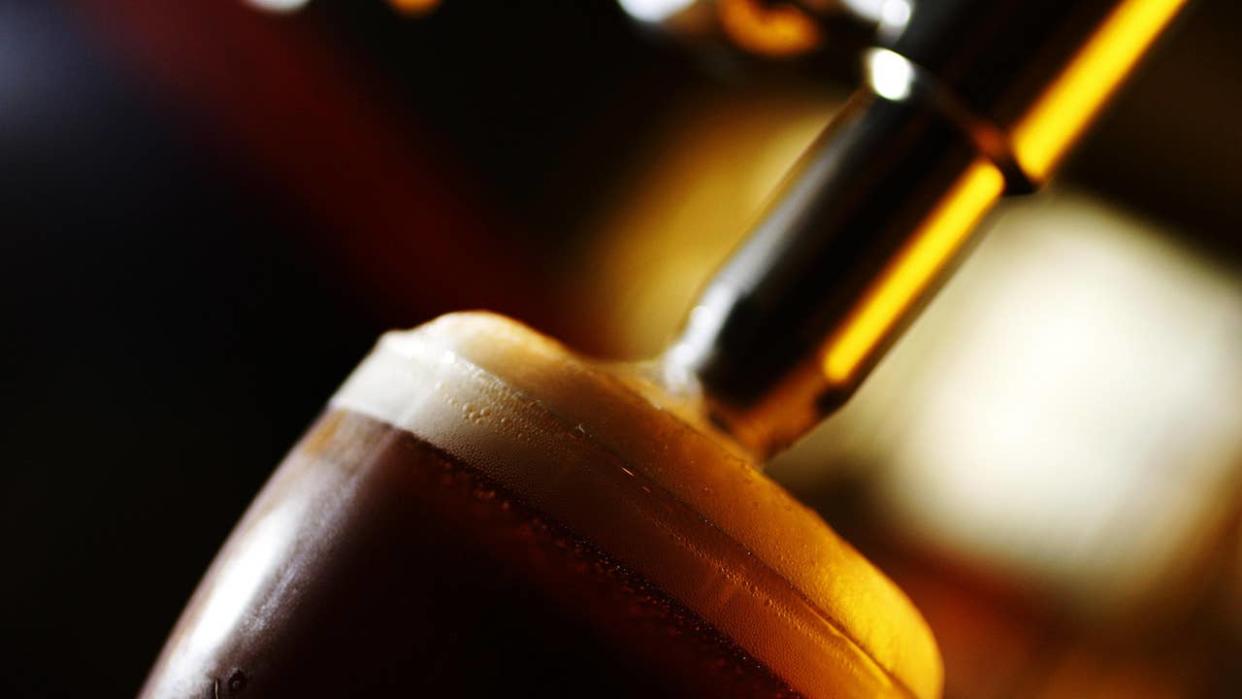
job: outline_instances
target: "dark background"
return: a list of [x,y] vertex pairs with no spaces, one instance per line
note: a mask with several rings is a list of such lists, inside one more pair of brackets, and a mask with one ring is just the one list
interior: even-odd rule
[[[542,303],[556,256],[544,253],[573,212],[539,193],[588,167],[604,167],[626,138],[601,140],[589,132],[636,110],[659,109],[659,85],[688,66],[640,39],[610,4],[589,12],[577,3],[496,4],[482,19],[446,6],[433,21],[413,24],[378,3],[321,3],[300,17],[267,17],[235,3],[185,3],[184,16],[146,21],[159,4],[0,4],[0,303],[3,309],[3,442],[12,448],[0,474],[0,512],[7,545],[0,580],[0,694],[7,696],[122,696],[134,693],[205,566],[264,478],[383,329],[411,325],[456,307],[495,307],[555,329],[555,309]],[[626,105],[623,93],[639,84],[657,101]]]
[[[297,17],[270,17],[228,2],[0,3],[0,358],[4,458],[0,493],[5,549],[0,584],[0,689],[4,696],[121,696],[134,693],[197,579],[250,498],[332,391],[385,328],[411,325],[455,308],[483,307],[505,311],[586,348],[601,349],[556,286],[574,227],[608,191],[607,177],[658,114],[692,85],[738,80],[808,80],[816,69],[838,80],[847,70],[807,63],[776,69],[702,56],[638,31],[612,3],[448,3],[431,17],[411,22],[377,2],[318,2]],[[1189,225],[1195,243],[1222,255],[1235,255],[1242,154],[1232,123],[1242,104],[1236,46],[1237,11],[1224,1],[1202,3],[1089,142],[1067,176],[1167,220]]]

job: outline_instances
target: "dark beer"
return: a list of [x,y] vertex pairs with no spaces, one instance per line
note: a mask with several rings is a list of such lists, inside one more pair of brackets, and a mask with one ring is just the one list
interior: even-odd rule
[[758,473],[744,457],[632,374],[601,371],[520,326],[488,316],[459,316],[385,339],[337,395],[329,409],[279,468],[226,544],[182,617],[143,692],[149,697],[310,696],[932,697],[939,691],[939,662],[926,628],[902,595],[816,519]]

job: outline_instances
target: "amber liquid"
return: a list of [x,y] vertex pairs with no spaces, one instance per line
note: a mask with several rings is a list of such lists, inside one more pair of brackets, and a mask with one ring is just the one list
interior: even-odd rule
[[220,555],[171,638],[143,693],[151,697],[297,696],[798,697],[778,676],[707,622],[661,592],[641,576],[488,479],[483,472],[375,419],[340,410],[325,415],[275,474]]

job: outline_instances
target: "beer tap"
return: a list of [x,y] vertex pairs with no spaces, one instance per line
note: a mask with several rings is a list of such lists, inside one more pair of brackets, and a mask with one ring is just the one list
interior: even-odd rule
[[1036,3],[1019,0],[887,0],[877,15],[876,43],[863,54],[864,84],[801,158],[747,240],[703,291],[679,338],[664,357],[664,370],[671,385],[703,392],[715,421],[761,456],[787,445],[848,399],[969,248],[975,227],[1002,196],[1029,193],[1044,184],[1103,105],[1181,8],[1185,0],[1052,0]]

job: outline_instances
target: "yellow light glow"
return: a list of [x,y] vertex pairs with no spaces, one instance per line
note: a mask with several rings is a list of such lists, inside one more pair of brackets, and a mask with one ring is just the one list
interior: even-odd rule
[[803,10],[791,3],[763,3],[756,0],[720,0],[717,5],[719,19],[726,34],[738,45],[749,52],[772,57],[786,57],[804,54],[817,47],[821,40],[821,34],[817,25]]
[[828,380],[837,385],[848,383],[862,363],[961,245],[981,217],[1002,192],[1004,185],[1003,174],[989,161],[979,158],[966,170],[920,226],[907,244],[867,293],[841,329],[834,334],[827,347],[823,364]]
[[1046,177],[1066,150],[1160,32],[1184,4],[1186,0],[1129,0],[1120,5],[1104,22],[1096,33],[1016,126],[1013,132],[1013,149],[1019,165],[1036,180]]

